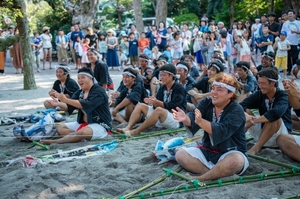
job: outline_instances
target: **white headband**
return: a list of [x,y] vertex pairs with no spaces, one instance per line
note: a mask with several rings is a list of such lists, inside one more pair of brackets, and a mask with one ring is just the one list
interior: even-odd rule
[[259,76],[258,74],[258,77],[264,78],[274,82],[277,82],[280,81],[272,78],[270,78],[263,76]]
[[161,72],[165,72],[174,76],[175,75],[171,72],[164,70],[159,71]]
[[149,60],[145,58],[139,57],[139,60],[143,60],[148,62]]
[[235,92],[236,90],[236,88],[232,86],[221,82],[213,81],[213,84],[211,85],[216,85],[227,89],[232,92]]
[[77,74],[80,75],[84,75],[88,77],[92,78],[94,77],[90,74],[86,72],[81,72]]
[[240,66],[248,71],[249,70],[246,66],[242,65]]
[[125,72],[123,72],[122,75],[128,75],[134,77],[135,78],[137,77],[133,74],[127,71]]
[[187,72],[188,70],[187,66],[183,65],[185,64],[179,64],[175,67],[180,68],[182,68],[186,70]]

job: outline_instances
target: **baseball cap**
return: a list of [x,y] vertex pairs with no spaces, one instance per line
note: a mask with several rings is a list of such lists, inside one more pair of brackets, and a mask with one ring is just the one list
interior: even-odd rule
[[280,34],[281,35],[287,36],[287,32],[285,31],[281,31]]

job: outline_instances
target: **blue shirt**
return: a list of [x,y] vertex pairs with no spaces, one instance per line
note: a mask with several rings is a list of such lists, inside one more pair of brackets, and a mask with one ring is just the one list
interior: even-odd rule
[[168,63],[171,64],[171,52],[166,50],[162,53],[168,57]]
[[129,56],[137,56],[138,54],[138,42],[135,38],[134,40],[130,40],[129,43]]

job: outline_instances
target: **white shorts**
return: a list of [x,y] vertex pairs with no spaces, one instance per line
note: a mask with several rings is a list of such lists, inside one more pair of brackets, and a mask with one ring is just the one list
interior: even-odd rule
[[[86,125],[91,128],[93,132],[93,134],[91,140],[95,140],[103,138],[107,136],[107,131],[104,127],[99,124],[95,123],[90,124]],[[65,123],[66,126],[70,129],[74,131],[78,131],[77,130],[80,125],[78,122],[68,122],[70,123]]]
[[[277,143],[276,142],[277,137],[281,134],[288,134],[288,131],[282,119],[281,120],[281,125],[279,129],[264,145],[266,147],[278,147]],[[262,130],[261,127],[261,123],[258,123],[248,129],[248,131],[254,139],[256,141],[258,141],[259,138]]]
[[296,135],[292,135],[294,138],[297,144],[300,146],[300,136]]
[[[204,155],[200,149],[195,147],[188,147],[190,148],[183,147],[183,148],[188,154],[197,159],[201,162],[207,167],[210,169],[211,169],[216,165],[210,161],[207,161],[206,157]],[[230,151],[229,151],[221,156],[218,160],[218,162],[225,158],[228,155],[232,153],[237,153],[243,156],[244,158],[244,165],[243,170],[239,173],[236,175],[240,175],[244,173],[249,166],[249,162],[247,158],[242,152],[234,150]]]
[[[165,109],[165,110],[167,113],[168,114],[166,120],[163,122],[162,123],[158,120],[156,124],[155,125],[156,127],[173,128],[179,128],[180,126],[179,122],[176,121],[173,116],[169,111]],[[148,110],[146,118],[150,116],[153,112],[155,109],[154,110],[153,106],[148,106]]]

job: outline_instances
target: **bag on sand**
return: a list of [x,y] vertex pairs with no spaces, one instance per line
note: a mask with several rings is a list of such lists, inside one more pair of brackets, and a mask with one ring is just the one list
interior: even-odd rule
[[20,141],[30,142],[33,141],[38,141],[42,139],[48,139],[52,137],[56,134],[56,127],[54,123],[54,120],[51,115],[52,113],[43,112],[44,116],[36,123],[30,126],[29,128],[25,129],[24,125],[15,125],[13,129],[13,133],[16,138]]

